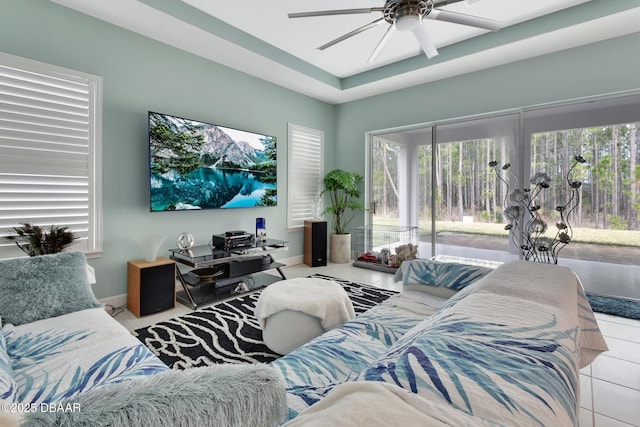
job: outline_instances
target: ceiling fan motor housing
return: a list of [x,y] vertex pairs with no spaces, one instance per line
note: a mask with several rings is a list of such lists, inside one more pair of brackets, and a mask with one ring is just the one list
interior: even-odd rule
[[[422,20],[422,18],[430,13],[433,9],[433,0],[388,0],[385,4],[383,13],[385,21],[392,25],[396,25],[399,19],[406,17],[416,17],[418,22]],[[412,28],[396,28],[399,30],[409,30]]]

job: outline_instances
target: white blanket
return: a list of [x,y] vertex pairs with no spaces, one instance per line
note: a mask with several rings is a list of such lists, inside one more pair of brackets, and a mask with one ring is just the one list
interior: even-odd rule
[[263,290],[256,305],[255,314],[262,328],[264,328],[268,317],[285,310],[299,311],[316,318],[320,319],[321,325],[325,331],[338,327],[355,317],[353,306],[343,287],[334,281],[316,278],[295,278],[274,283]]
[[439,427],[444,426],[467,427],[487,427],[491,425],[483,420],[468,415],[449,406],[430,401],[418,395],[391,384],[379,382],[355,381],[342,384],[333,389],[326,397],[312,406],[283,427],[323,427],[327,426],[338,427],[385,427],[392,426],[415,427]]

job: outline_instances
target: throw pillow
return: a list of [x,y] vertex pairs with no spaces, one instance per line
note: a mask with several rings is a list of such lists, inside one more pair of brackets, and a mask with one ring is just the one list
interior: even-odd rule
[[177,371],[173,370],[116,384],[101,386],[53,404],[61,410],[28,413],[22,427],[51,426],[109,426],[114,427],[147,426],[163,427],[186,426],[265,427],[279,425],[284,419],[287,412],[287,406],[284,379],[276,369],[266,365],[236,365],[228,364]]
[[6,260],[0,261],[0,314],[3,322],[18,325],[65,314],[85,309],[103,307],[94,296],[88,280],[85,255],[79,252],[64,252],[56,254]]
[[409,260],[402,263],[394,278],[396,282],[401,282],[405,285],[414,284],[420,284],[438,286],[456,290],[460,290],[477,280],[492,272],[492,268],[452,262],[444,262],[421,259]]

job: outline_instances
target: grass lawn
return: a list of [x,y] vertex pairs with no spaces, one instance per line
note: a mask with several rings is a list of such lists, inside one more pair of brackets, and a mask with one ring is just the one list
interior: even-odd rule
[[[606,245],[640,247],[640,231],[583,228],[574,228],[572,241],[576,242]],[[443,233],[443,232],[507,237],[509,232],[504,229],[504,224],[474,222],[470,223],[455,221],[436,221],[436,233]],[[421,237],[430,235],[431,224],[431,220],[420,220],[419,228]],[[398,218],[390,218],[374,217],[374,224],[385,225],[398,225]],[[551,238],[555,233],[555,227],[553,225],[547,233]]]

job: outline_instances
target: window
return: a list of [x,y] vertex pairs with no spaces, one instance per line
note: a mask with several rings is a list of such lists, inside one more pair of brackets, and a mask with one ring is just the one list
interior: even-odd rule
[[597,294],[636,298],[639,294],[637,279],[640,274],[640,93],[636,91],[620,95],[571,101],[550,105],[531,106],[504,112],[413,126],[370,134],[368,171],[369,195],[376,209],[370,212],[368,224],[396,224],[420,227],[420,244],[418,256],[497,261],[505,261],[519,257],[520,248],[505,229],[504,206],[507,193],[506,185],[497,183],[495,174],[489,174],[488,161],[495,161],[500,165],[510,163],[509,173],[499,171],[512,188],[527,188],[532,176],[539,172],[548,173],[550,187],[539,199],[539,212],[547,216],[551,238],[558,230],[558,208],[570,197],[566,180],[575,155],[579,155],[587,161],[571,171],[570,178],[582,181],[577,191],[580,204],[568,213],[572,230],[571,242],[559,254],[559,264],[569,267],[578,274],[586,290]]
[[14,235],[13,228],[25,223],[47,227],[52,225],[69,227],[78,238],[72,247],[89,255],[101,251],[101,185],[100,166],[101,102],[102,80],[98,77],[6,54],[0,53],[0,258],[25,255],[6,236]]
[[566,178],[574,155],[581,155],[587,161],[571,173],[572,179],[580,178],[582,185],[578,191],[579,203],[571,216],[572,242],[561,251],[562,258],[625,265],[640,265],[639,251],[640,247],[640,205],[638,194],[640,183],[640,132],[640,95],[636,94],[587,102],[580,102],[524,112],[524,134],[529,161],[525,161],[526,177],[538,172],[547,172],[552,179],[546,199],[541,199],[542,211],[553,212],[555,206],[568,200]]
[[322,188],[324,148],[324,132],[289,123],[288,128],[288,229],[302,228],[305,220],[314,218],[314,209],[317,205]]
[[[555,207],[568,201],[568,189],[567,178],[579,179],[582,183],[577,192],[579,202],[570,216],[573,240],[578,243],[568,245],[563,251],[563,257],[626,264],[637,264],[640,241],[638,183],[640,179],[640,170],[637,165],[640,122],[629,123],[537,133],[531,135],[531,172],[547,172],[551,179],[546,197],[539,197],[542,212],[551,218]],[[573,155],[579,155],[586,159],[585,164],[571,170]],[[598,245],[617,246],[616,250],[587,250],[588,245]],[[548,227],[547,236],[553,238],[554,227]]]

